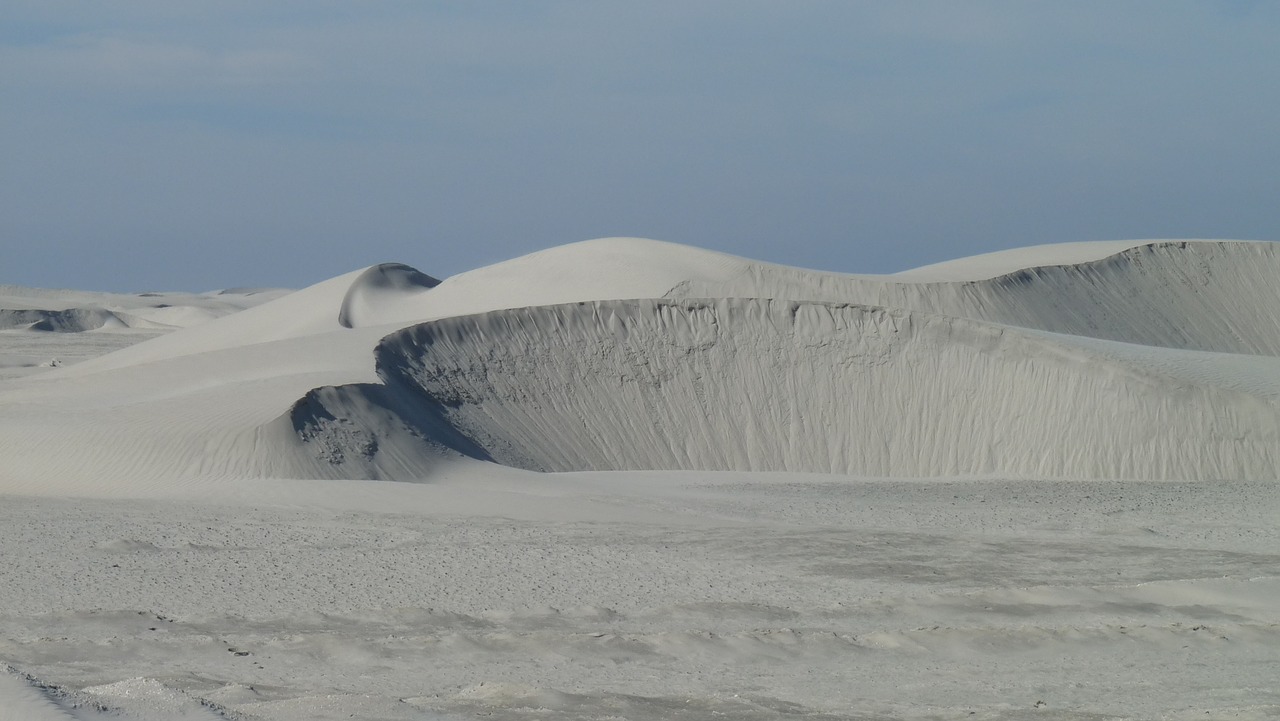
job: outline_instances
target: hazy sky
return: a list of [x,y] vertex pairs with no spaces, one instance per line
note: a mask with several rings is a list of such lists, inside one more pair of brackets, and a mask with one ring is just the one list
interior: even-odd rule
[[613,234],[654,237],[781,263],[851,272],[889,272],[954,257],[1023,245],[1097,239],[1202,237],[1280,240],[1280,2],[955,2],[692,2],[329,2],[5,0],[0,19],[0,283],[109,290],[206,289],[246,285],[301,286],[376,262],[400,261],[439,277],[554,245]]

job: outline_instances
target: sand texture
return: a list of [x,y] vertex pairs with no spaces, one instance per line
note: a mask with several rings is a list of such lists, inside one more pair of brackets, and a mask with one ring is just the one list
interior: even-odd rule
[[301,289],[127,295],[0,287],[0,720],[558,719],[1280,719],[1280,248],[1271,242],[1135,241],[1028,247],[879,277],[803,270],[645,239],[613,238],[566,245],[443,279],[397,262],[371,266]]

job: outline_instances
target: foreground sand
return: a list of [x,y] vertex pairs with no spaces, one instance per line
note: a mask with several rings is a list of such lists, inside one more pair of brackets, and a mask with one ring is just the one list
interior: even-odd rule
[[0,539],[7,565],[0,598],[0,658],[65,702],[93,702],[137,718],[366,719],[495,718],[520,719],[902,718],[1273,718],[1280,713],[1280,578],[1280,500],[1267,483],[1099,483],[875,481],[815,476],[728,474],[570,474],[425,485],[326,483],[314,504],[296,496],[297,488],[263,482],[252,505],[233,487],[220,500],[88,501],[9,497],[0,507]]

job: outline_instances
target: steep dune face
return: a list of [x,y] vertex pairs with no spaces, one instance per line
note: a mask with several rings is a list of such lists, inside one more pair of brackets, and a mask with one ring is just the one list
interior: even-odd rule
[[417,389],[447,423],[499,463],[546,471],[637,469],[774,470],[901,476],[996,475],[1035,478],[1274,478],[1280,455],[1280,416],[1273,402],[1230,388],[1174,377],[1052,337],[954,318],[855,305],[746,299],[708,301],[633,301],[586,303],[504,311],[427,323],[390,335],[378,348],[379,373],[390,383]]
[[[560,274],[590,274],[590,260],[602,261],[592,282],[603,283],[636,260],[628,282],[652,290],[674,282],[663,301],[596,302],[517,309],[440,320],[389,335],[377,350],[380,377],[434,414],[432,421],[389,422],[383,415],[365,425],[399,451],[340,463],[337,472],[358,477],[414,477],[406,449],[445,426],[475,448],[433,441],[462,454],[536,470],[638,469],[783,470],[902,476],[993,475],[1044,478],[1275,478],[1277,452],[1275,406],[1280,384],[1280,263],[1275,244],[1224,242],[1094,243],[1009,253],[902,274],[906,278],[832,274],[761,263],[649,241],[626,239],[576,244],[468,274],[454,288],[506,278],[534,284],[537,274],[521,274],[525,262],[560,267]],[[1008,271],[1036,255],[1073,261]],[[523,293],[545,301],[546,290],[528,287]]]
[[1081,264],[1030,268],[985,281],[941,286],[936,305],[927,310],[1061,333],[1172,348],[1280,356],[1280,254],[1275,243],[1170,242],[1139,246],[1106,258]]
[[[1178,241],[1138,245],[1104,257],[1070,264],[1032,266],[984,278],[983,265],[957,263],[957,269],[911,272],[893,276],[846,276],[755,263],[727,281],[690,281],[673,290],[668,297],[765,297],[845,302],[894,307],[1081,336],[1171,348],[1280,356],[1280,251],[1275,243],[1194,241]],[[1084,244],[1089,251],[1107,252],[1119,246],[1109,244]],[[976,277],[971,280],[933,280],[940,277],[957,278],[967,273]]]

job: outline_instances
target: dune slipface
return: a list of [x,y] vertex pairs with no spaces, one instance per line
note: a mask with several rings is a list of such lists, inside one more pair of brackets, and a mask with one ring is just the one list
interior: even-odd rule
[[[1068,338],[948,317],[856,305],[756,299],[611,301],[518,309],[430,322],[388,335],[377,348],[378,370],[386,383],[435,420],[402,423],[444,446],[509,465],[540,471],[652,469],[785,471],[895,476],[992,475],[1035,478],[1272,478],[1280,445],[1276,404],[1240,390],[1171,376],[1106,352],[1108,344],[1079,345]],[[388,424],[354,421],[370,431]]]
[[[680,263],[691,263],[689,273],[658,300],[605,301],[512,309],[443,319],[388,335],[376,350],[379,375],[397,397],[432,416],[432,422],[347,419],[373,438],[386,437],[396,461],[381,462],[367,441],[359,463],[337,462],[340,475],[405,478],[429,473],[405,464],[406,449],[431,445],[530,470],[776,470],[898,476],[1009,476],[1035,478],[1229,479],[1277,477],[1280,323],[1280,261],[1273,244],[1220,242],[1095,243],[1006,253],[889,276],[849,276],[764,264],[654,243],[646,271],[670,284]],[[622,242],[597,241],[556,250],[562,263],[571,248],[609,268]],[[1076,261],[1008,270],[1026,255],[1052,259],[1056,254]],[[512,277],[519,260],[496,266],[495,277]],[[472,285],[484,279],[484,269],[468,274]],[[325,424],[294,417],[299,428]],[[638,259],[634,240],[622,247]]]

